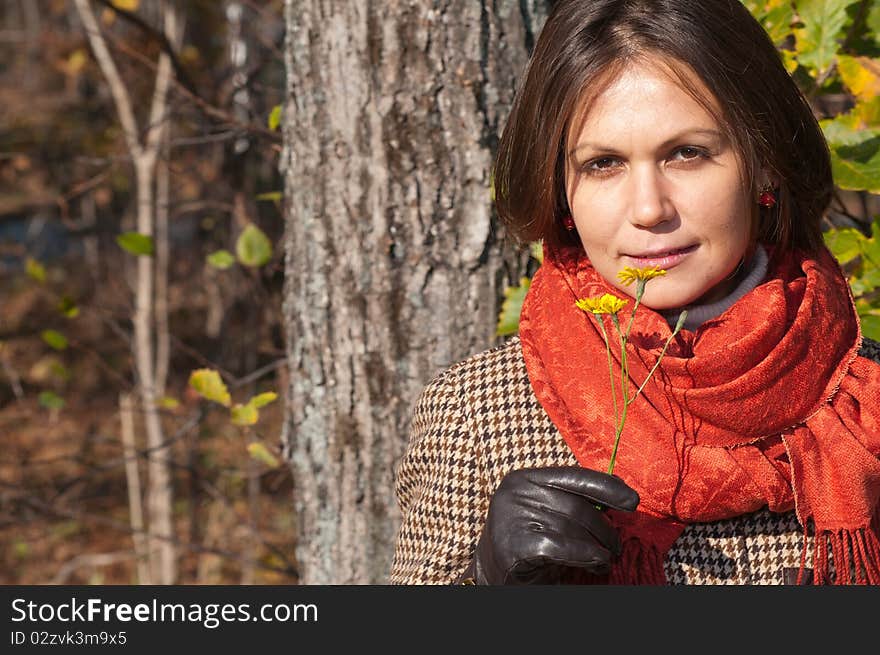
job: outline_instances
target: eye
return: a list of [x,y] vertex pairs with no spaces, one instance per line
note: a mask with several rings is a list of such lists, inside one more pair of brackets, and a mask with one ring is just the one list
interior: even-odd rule
[[621,165],[621,161],[618,158],[610,156],[604,156],[590,160],[584,163],[583,169],[586,173],[594,175],[605,175],[613,172],[615,168]]
[[684,146],[676,149],[672,154],[671,159],[674,161],[691,161],[708,158],[709,154],[705,149],[693,146]]

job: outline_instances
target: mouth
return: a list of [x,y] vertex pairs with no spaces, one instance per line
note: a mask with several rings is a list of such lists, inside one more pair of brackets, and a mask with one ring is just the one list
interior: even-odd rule
[[680,264],[687,256],[698,248],[698,245],[692,245],[681,248],[646,251],[632,254],[624,253],[624,257],[632,261],[635,267],[639,268],[658,267],[662,269],[667,269],[672,268]]

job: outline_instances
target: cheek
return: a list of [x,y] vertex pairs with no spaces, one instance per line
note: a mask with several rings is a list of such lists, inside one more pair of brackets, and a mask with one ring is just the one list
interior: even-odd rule
[[707,232],[711,232],[716,237],[722,237],[733,242],[739,242],[741,238],[748,239],[753,218],[748,197],[734,182],[725,180],[715,185],[698,187],[701,193],[688,195],[689,214],[694,217],[698,217],[696,227],[700,226]]
[[582,186],[569,203],[577,230],[585,247],[587,243],[598,244],[607,242],[609,238],[614,236],[619,226],[618,216],[620,212],[615,202],[614,194],[609,192],[601,193],[586,189]]
[[731,197],[725,205],[723,212],[724,218],[723,224],[719,225],[719,231],[726,235],[729,240],[737,247],[742,243],[747,243],[750,237],[753,218],[751,208],[747,203],[741,193]]

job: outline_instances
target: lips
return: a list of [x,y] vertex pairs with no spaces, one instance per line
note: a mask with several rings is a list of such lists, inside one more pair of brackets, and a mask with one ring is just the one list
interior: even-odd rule
[[656,266],[663,269],[668,269],[678,265],[691,253],[697,249],[698,245],[691,245],[680,248],[673,248],[657,249],[630,254],[625,254],[624,257],[632,261],[636,267],[641,268],[652,267]]

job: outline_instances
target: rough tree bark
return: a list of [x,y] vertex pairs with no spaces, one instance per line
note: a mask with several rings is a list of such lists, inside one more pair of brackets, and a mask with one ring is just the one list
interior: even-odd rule
[[502,289],[523,273],[527,257],[506,242],[493,218],[490,195],[492,154],[534,37],[547,11],[545,0],[397,0],[343,3],[326,0],[286,0],[288,84],[283,124],[285,147],[282,159],[287,207],[285,318],[290,376],[283,439],[293,472],[298,561],[302,584],[373,584],[386,582],[399,518],[392,475],[406,443],[412,405],[425,383],[448,364],[492,345]]

